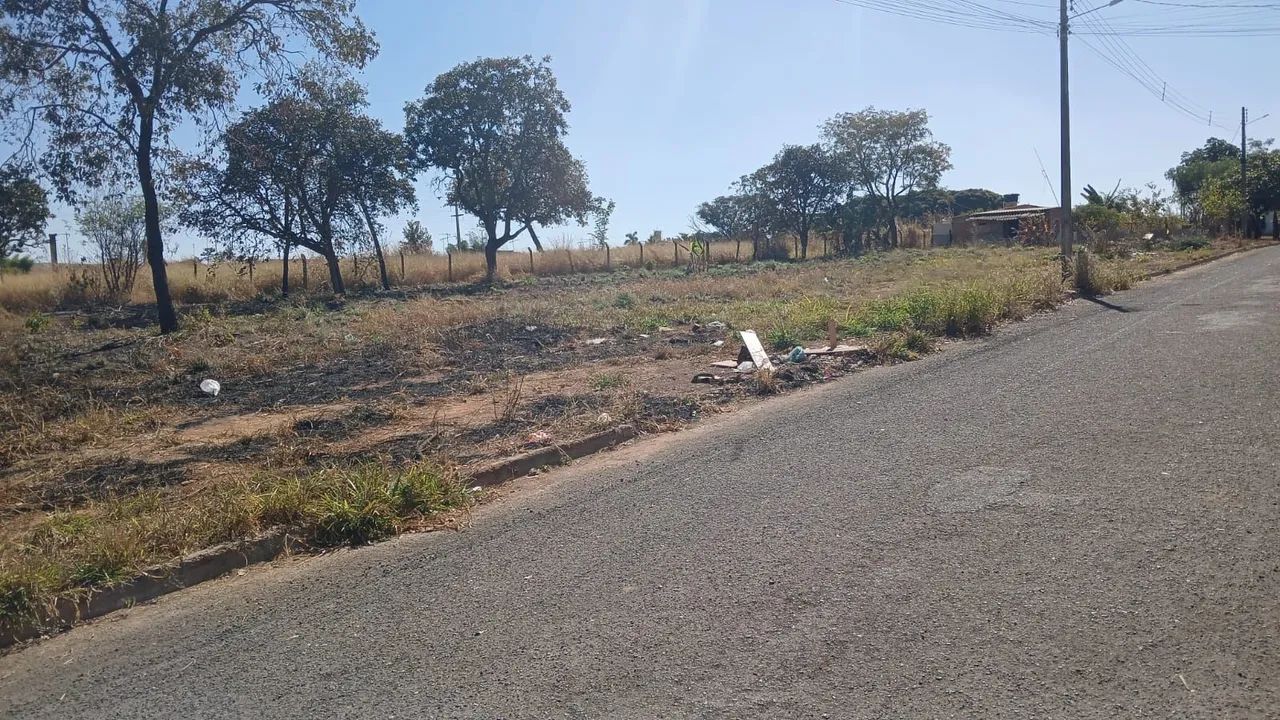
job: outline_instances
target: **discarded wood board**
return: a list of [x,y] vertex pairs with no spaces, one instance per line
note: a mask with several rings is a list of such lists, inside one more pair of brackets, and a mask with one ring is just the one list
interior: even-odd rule
[[751,356],[752,362],[756,365],[757,369],[768,371],[773,371],[773,366],[756,333],[751,330],[744,330],[739,333],[744,344]]
[[721,361],[716,361],[711,363],[712,368],[713,367],[731,369],[737,368],[740,362],[733,360],[725,360]]
[[821,356],[842,355],[858,353],[867,351],[867,347],[863,345],[854,346],[841,344],[833,347],[806,349],[803,351],[810,356]]

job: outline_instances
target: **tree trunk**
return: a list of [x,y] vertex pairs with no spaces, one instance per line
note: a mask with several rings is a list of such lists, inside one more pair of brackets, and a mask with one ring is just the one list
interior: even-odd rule
[[281,295],[287,297],[289,293],[289,268],[290,246],[286,241],[282,246],[282,261],[283,263],[282,272]]
[[371,215],[367,209],[362,208],[362,213],[366,222],[375,254],[379,269],[381,286],[386,291],[391,290],[383,252],[376,231],[376,225]]
[[896,217],[896,207],[892,204],[888,204],[889,228],[889,247],[894,248],[899,247],[900,241]]
[[334,294],[340,295],[345,293],[345,289],[340,269],[338,256],[331,247],[327,252],[323,254],[329,271],[331,290]]
[[160,210],[152,168],[152,143],[154,132],[154,110],[146,109],[141,112],[139,120],[139,142],[136,156],[140,184],[144,201],[144,213],[146,257],[151,269],[152,280],[156,301],[158,322],[161,334],[175,332],[179,326],[169,287],[160,222]]
[[538,252],[543,252],[543,248],[538,237],[537,236],[532,223],[528,223],[526,226],[528,228],[531,239]]
[[497,252],[499,247],[494,239],[486,244],[484,251],[486,264],[486,283],[493,283],[496,276]]
[[800,253],[800,259],[804,260],[807,259],[807,251],[809,240],[809,228],[802,226],[799,233]]
[[486,283],[493,283],[496,276],[497,255],[496,254],[501,245],[497,236],[497,220],[482,220],[488,239],[484,249],[486,265]]

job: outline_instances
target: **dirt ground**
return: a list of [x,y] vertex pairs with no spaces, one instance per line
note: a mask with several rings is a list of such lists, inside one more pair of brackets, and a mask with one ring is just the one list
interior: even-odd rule
[[[869,351],[789,365],[773,382],[692,383],[696,373],[734,374],[710,363],[738,357],[737,328],[755,327],[769,344],[821,346],[826,322],[838,321],[841,341],[875,347],[878,339],[845,333],[867,317],[868,304],[911,288],[976,287],[998,295],[988,311],[1005,320],[1060,302],[1062,291],[1051,252],[1016,248],[887,253],[877,257],[699,273],[601,274],[554,278],[497,288],[463,285],[333,298],[277,298],[184,308],[184,329],[175,336],[157,336],[147,325],[149,308],[137,306],[27,316],[0,314],[0,540],[17,536],[39,517],[143,490],[159,490],[179,500],[225,481],[265,473],[298,473],[369,458],[397,462],[429,459],[466,470],[528,449],[565,442],[627,422],[648,433],[675,429],[758,396],[797,386],[828,381],[865,365],[904,357]],[[1216,247],[1200,254],[1164,253],[1128,261],[1139,275],[1228,250]],[[206,395],[198,385],[207,377],[222,383],[217,397]]]
[[[464,470],[535,447],[566,442],[599,429],[631,422],[647,433],[674,429],[754,396],[752,383],[693,384],[694,374],[713,371],[737,381],[733,371],[710,367],[712,360],[734,359],[739,349],[734,332],[692,324],[640,333],[619,328],[606,335],[588,337],[579,329],[501,319],[460,326],[440,334],[427,368],[402,354],[358,351],[320,361],[267,367],[263,373],[219,378],[222,388],[215,398],[200,391],[201,372],[149,379],[138,374],[139,348],[154,341],[149,337],[113,338],[88,348],[61,347],[26,370],[54,385],[65,378],[64,390],[85,389],[97,404],[67,438],[55,432],[46,445],[10,452],[11,461],[0,470],[0,515],[11,532],[43,514],[145,489],[164,489],[182,496],[200,492],[221,480],[267,471],[289,471],[375,457],[397,462],[444,457]],[[784,373],[783,385],[826,381],[870,360],[869,354],[816,359]]]

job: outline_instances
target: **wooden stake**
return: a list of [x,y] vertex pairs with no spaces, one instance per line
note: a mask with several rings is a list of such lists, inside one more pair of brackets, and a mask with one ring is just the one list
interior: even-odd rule
[[447,250],[446,252],[448,260],[448,282],[453,283],[452,257],[452,253]]
[[611,269],[610,250],[609,246],[605,244],[606,258],[606,270]]
[[534,252],[533,248],[528,248],[529,258],[529,269],[530,275],[534,275]]

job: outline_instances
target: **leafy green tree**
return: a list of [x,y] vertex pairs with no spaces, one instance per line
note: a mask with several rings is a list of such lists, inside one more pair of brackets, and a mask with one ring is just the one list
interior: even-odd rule
[[592,234],[592,240],[598,247],[603,248],[608,245],[608,233],[611,216],[616,206],[613,200],[601,197],[595,199],[593,204],[594,226]]
[[979,188],[970,188],[952,192],[952,209],[954,215],[963,215],[971,213],[1000,209],[1003,205],[1003,196],[993,191]]
[[764,216],[771,219],[773,228],[793,233],[799,240],[801,258],[806,258],[810,232],[820,226],[824,218],[847,186],[847,175],[842,165],[820,144],[805,146],[786,145],[771,162],[740,182],[747,195],[761,198],[768,205]]
[[1127,195],[1120,190],[1120,181],[1109,193],[1102,193],[1090,184],[1086,184],[1080,194],[1086,205],[1095,205],[1119,212],[1127,211]]
[[897,220],[901,197],[915,190],[935,187],[942,173],[951,169],[949,146],[932,139],[932,133],[928,127],[928,114],[925,110],[885,111],[870,107],[855,113],[842,113],[827,121],[823,127],[824,139],[850,172],[854,184],[868,195],[883,203],[889,222],[889,242],[891,246],[898,246]]
[[9,91],[16,139],[35,152],[36,124],[46,129],[40,159],[63,198],[72,198],[77,184],[100,185],[132,174],[144,201],[147,261],[150,265],[161,332],[172,332],[179,327],[167,280],[158,189],[161,160],[173,129],[189,118],[201,123],[226,111],[237,99],[240,78],[249,73],[271,77],[294,56],[288,50],[291,39],[302,38],[322,56],[360,67],[377,52],[373,36],[352,14],[353,0],[7,0],[0,28],[0,73]]
[[1231,225],[1244,211],[1245,201],[1241,193],[1238,180],[1227,177],[1210,176],[1198,187],[1197,198],[1205,224],[1220,232]]
[[403,248],[412,254],[431,254],[433,242],[430,232],[418,220],[410,220],[406,225],[403,232]]
[[954,197],[952,193],[944,188],[924,188],[908,192],[902,197],[899,212],[901,217],[917,221],[922,221],[934,217],[951,217],[954,203]]
[[182,169],[183,222],[224,243],[251,243],[253,236],[267,236],[284,248],[304,247],[320,255],[328,265],[331,289],[337,294],[346,291],[338,263],[339,252],[377,237],[377,217],[413,203],[408,149],[398,135],[383,130],[378,122],[362,114],[367,102],[364,89],[350,78],[330,79],[314,68],[263,107],[251,110],[225,131],[219,157],[188,162]]
[[1198,194],[1205,181],[1211,177],[1220,177],[1230,172],[1233,167],[1238,168],[1240,152],[1240,147],[1219,138],[1209,138],[1202,147],[1182,153],[1179,164],[1167,171],[1166,176],[1173,184],[1176,198],[1185,209],[1193,212],[1198,203]]
[[582,163],[572,156],[563,141],[568,126],[565,116],[571,106],[558,87],[547,58],[538,61],[528,56],[516,58],[490,58],[464,63],[437,77],[426,89],[424,98],[406,105],[406,136],[422,167],[444,170],[448,201],[477,216],[487,236],[485,251],[488,280],[494,279],[498,250],[535,225],[556,225],[572,220],[584,225],[593,203]]
[[0,260],[7,258],[29,246],[35,245],[43,240],[43,232],[50,214],[46,192],[23,168],[12,166],[0,167]]
[[745,237],[752,241],[752,260],[758,259],[763,231],[769,223],[767,200],[751,190],[751,180],[747,178],[737,184],[738,193],[718,197],[700,205],[697,211],[697,217],[718,233],[722,238],[734,240],[738,245],[735,255],[740,255],[740,243]]
[[639,245],[641,242],[637,232],[630,232],[625,234],[624,245],[629,246]]

